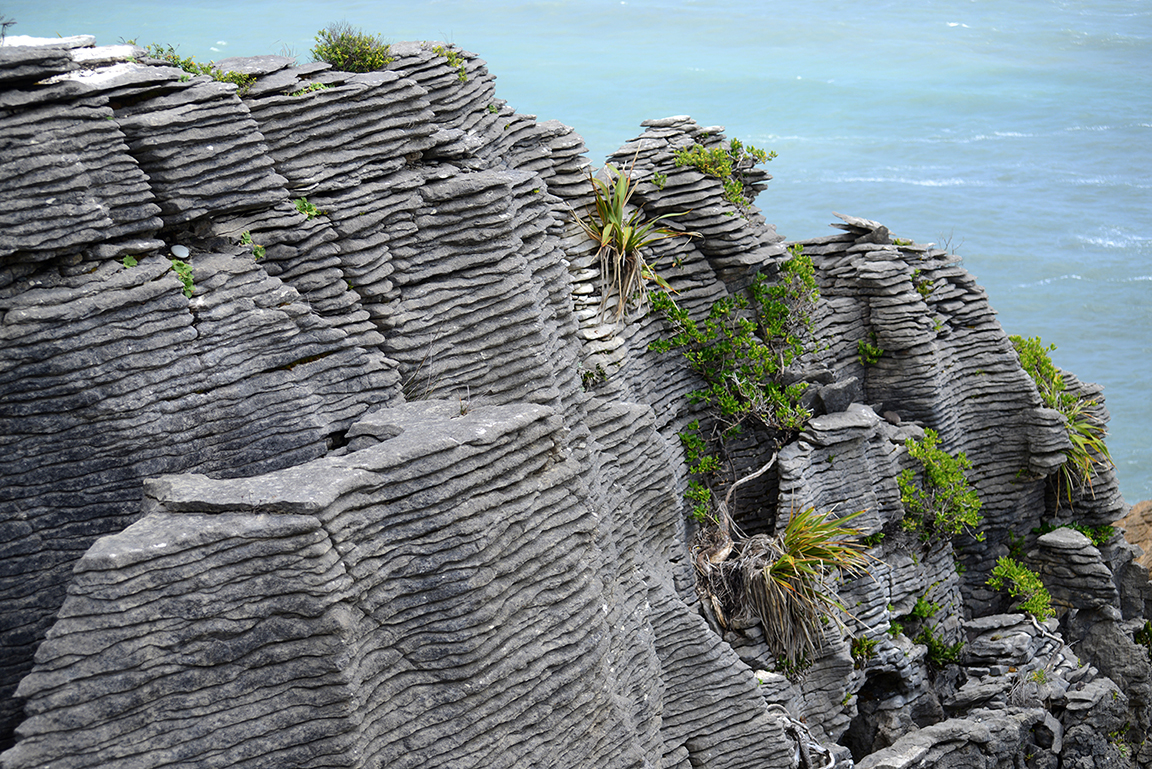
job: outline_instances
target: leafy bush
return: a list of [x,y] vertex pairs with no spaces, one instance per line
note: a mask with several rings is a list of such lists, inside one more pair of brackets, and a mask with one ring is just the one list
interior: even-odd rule
[[[757,424],[770,431],[778,442],[800,430],[812,414],[800,404],[806,386],[802,383],[784,385],[781,379],[787,367],[806,351],[813,327],[812,314],[818,294],[811,258],[798,245],[792,248],[792,257],[782,265],[778,282],[770,285],[762,275],[755,276],[747,295],[740,294],[714,302],[705,322],[698,324],[666,294],[656,292],[652,297],[653,310],[662,314],[674,333],[670,338],[653,341],[648,348],[660,354],[680,349],[690,367],[704,380],[705,388],[688,393],[688,401],[706,406],[712,423],[710,435],[701,435],[699,422],[693,422],[681,437],[686,449],[690,473],[706,478],[719,471],[723,442],[736,436],[746,423]],[[694,516],[700,521],[711,507],[711,496],[704,484],[694,479],[688,493]]]
[[1044,346],[1039,337],[1025,339],[1019,336],[1014,335],[1009,337],[1019,357],[1022,369],[1034,380],[1044,405],[1057,410],[1075,400],[1074,396],[1064,392],[1065,386],[1062,375],[1052,362],[1048,353],[1056,349],[1055,345]]
[[928,601],[925,595],[917,598],[917,600],[912,610],[911,615],[921,619],[927,619],[935,615],[937,611],[941,608],[940,604]]
[[[916,291],[920,294],[923,299],[927,300],[931,294],[934,287],[934,282],[926,278],[922,277],[922,271],[919,269],[914,269],[911,278]],[[897,245],[902,245],[901,240],[897,238],[895,241]]]
[[850,653],[854,661],[854,667],[857,669],[863,669],[871,659],[875,658],[876,652],[877,641],[866,637],[855,637],[851,640],[850,647]]
[[301,213],[305,215],[310,220],[318,217],[327,215],[327,212],[319,209],[305,198],[301,198],[293,201],[295,208]]
[[149,56],[165,61],[193,75],[209,75],[214,81],[230,83],[236,85],[240,95],[244,95],[255,81],[255,76],[232,71],[221,71],[212,63],[205,65],[197,63],[192,57],[181,57],[171,45],[150,44],[145,48]]
[[457,70],[457,77],[460,82],[466,82],[468,79],[466,67],[466,63],[463,56],[456,50],[450,47],[437,45],[432,48],[432,52],[445,58],[450,66]]
[[922,540],[950,538],[965,531],[980,542],[985,537],[977,530],[983,520],[979,513],[981,505],[978,495],[968,482],[964,472],[972,466],[963,452],[953,457],[938,447],[938,436],[932,429],[926,429],[924,440],[907,439],[906,445],[912,457],[919,461],[923,469],[923,483],[917,482],[916,473],[909,469],[902,471],[897,479],[905,514],[902,525],[905,530],[919,532]]
[[709,148],[697,143],[689,147],[676,150],[674,154],[676,167],[692,166],[706,174],[719,179],[723,186],[725,199],[743,212],[753,200],[746,187],[746,172],[758,164],[768,162],[777,157],[776,153],[758,149],[750,145],[745,146],[738,139],[731,139],[727,146],[719,145]]
[[[758,534],[735,545],[728,507],[734,490],[770,469],[785,438],[802,428],[810,413],[800,405],[804,384],[783,384],[785,369],[807,350],[813,327],[811,313],[819,296],[811,259],[796,245],[774,284],[757,275],[747,292],[714,302],[707,319],[698,324],[664,292],[652,293],[653,310],[662,314],[671,328],[672,337],[651,342],[649,349],[661,353],[680,350],[689,366],[704,380],[704,387],[687,395],[691,402],[706,406],[708,433],[696,420],[680,435],[692,475],[686,497],[696,519],[702,524],[692,548],[699,594],[720,625],[727,627],[726,617],[755,615],[761,622],[778,668],[791,677],[804,668],[822,640],[821,623],[827,621],[832,608],[842,609],[828,583],[834,572],[863,573],[866,556],[857,530],[846,526],[859,512],[836,520],[811,508],[792,514],[783,532],[774,537]],[[721,473],[724,442],[736,436],[747,422],[766,428],[773,457],[758,470],[730,483],[724,500],[714,498],[710,480]]]
[[316,45],[310,50],[314,61],[326,62],[342,72],[366,73],[383,69],[395,59],[389,55],[390,46],[377,35],[370,35],[344,21],[329,24],[327,28],[319,31],[315,37]]
[[[885,351],[877,345],[873,344],[866,340],[860,339],[857,344],[858,359],[862,365],[866,366],[878,363]],[[877,341],[874,332],[871,336],[872,342]]]
[[1033,380],[1045,405],[1060,412],[1064,416],[1067,434],[1072,446],[1056,477],[1056,495],[1065,497],[1071,505],[1073,488],[1090,487],[1098,465],[1109,465],[1113,462],[1104,440],[1106,433],[1105,425],[1090,412],[1091,407],[1096,405],[1095,401],[1066,392],[1063,377],[1052,362],[1048,353],[1056,349],[1055,345],[1044,346],[1039,337],[1025,339],[1019,336],[1011,336],[1010,340],[1017,352],[1022,367]]
[[630,176],[609,164],[604,167],[609,180],[605,181],[589,175],[595,198],[593,207],[577,220],[589,238],[597,242],[602,284],[602,310],[611,295],[617,300],[616,321],[623,319],[628,303],[635,297],[639,305],[644,306],[648,296],[646,281],[650,280],[668,291],[672,289],[644,259],[641,249],[654,242],[673,237],[694,237],[699,233],[683,232],[656,226],[660,221],[684,214],[664,214],[648,221],[643,220],[643,211],[638,207],[628,211],[636,187]]
[[948,664],[956,663],[964,645],[962,641],[950,646],[935,635],[932,629],[926,627],[912,640],[917,644],[924,644],[927,648],[927,656],[930,663],[937,668],[941,668]]
[[180,260],[172,259],[171,262],[172,268],[183,285],[183,292],[188,299],[193,295],[194,287],[192,269],[190,265]]
[[1051,606],[1051,596],[1036,573],[1032,571],[1022,564],[1008,557],[1000,557],[986,584],[995,590],[1005,590],[1012,598],[1021,599],[1017,608],[1042,621],[1056,613]]

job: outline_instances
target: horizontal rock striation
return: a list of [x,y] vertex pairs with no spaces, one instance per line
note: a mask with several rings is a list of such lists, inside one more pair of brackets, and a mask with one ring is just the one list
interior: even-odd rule
[[[644,254],[697,321],[760,274],[773,281],[797,244],[813,259],[821,295],[814,318],[819,345],[787,371],[813,416],[776,451],[775,436],[749,430],[726,456],[733,478],[776,461],[731,498],[738,537],[775,535],[803,508],[854,513],[869,556],[868,574],[831,580],[843,610],[820,626],[813,660],[780,660],[757,620],[721,622],[700,597],[682,496],[688,482],[679,432],[701,413],[685,397],[702,384],[680,356],[648,349],[668,328],[637,296],[618,297],[605,283],[598,249],[577,223],[594,201],[582,139],[569,127],[518,113],[496,96],[493,75],[476,55],[433,41],[394,44],[387,70],[359,75],[279,56],[226,59],[216,66],[253,77],[246,89],[180,71],[138,49],[81,38],[0,46],[0,363],[0,553],[0,767],[514,767],[1073,766],[1152,765],[1138,737],[1152,725],[1152,670],[1138,641],[1152,598],[1139,551],[1114,532],[1095,544],[1062,523],[1099,528],[1127,511],[1110,469],[1101,464],[1090,485],[1060,497],[1051,484],[1071,445],[1061,415],[1045,407],[981,290],[952,253],[897,239],[880,223],[841,215],[837,235],[788,245],[753,204],[736,202],[721,179],[677,161],[678,150],[732,147],[722,129],[681,116],[654,120],[609,160],[637,186],[632,205],[691,235],[655,242]],[[898,474],[918,467],[906,444],[929,428],[950,454],[966,453],[983,507],[985,540],[923,541],[904,530]],[[997,559],[1009,553],[1036,570],[1052,592],[1057,618],[1037,621],[984,582]],[[1066,374],[1067,386],[1107,422],[1101,390]],[[742,178],[749,201],[772,177],[753,167]]]

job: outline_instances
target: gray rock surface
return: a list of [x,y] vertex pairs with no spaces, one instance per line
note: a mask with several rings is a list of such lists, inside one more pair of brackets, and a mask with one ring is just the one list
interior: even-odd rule
[[[869,575],[833,581],[844,611],[822,626],[819,651],[805,668],[774,659],[761,627],[713,627],[694,587],[680,430],[697,415],[684,396],[700,384],[678,357],[649,351],[665,324],[631,300],[619,320],[594,247],[574,221],[592,202],[582,139],[569,127],[518,113],[497,96],[485,62],[466,50],[455,67],[435,42],[396,43],[388,71],[357,75],[270,55],[221,63],[256,77],[247,91],[141,59],[139,49],[78,39],[0,47],[0,488],[0,750],[0,768],[213,766],[286,767],[741,767],[858,766],[1149,766],[1135,747],[1152,717],[1152,672],[1134,640],[1152,599],[1137,553],[1118,536],[1099,549],[1068,528],[1033,536],[1040,521],[1110,524],[1127,510],[1107,468],[1067,502],[1047,488],[1069,445],[1060,415],[1044,407],[980,289],[951,253],[897,239],[879,222],[840,215],[839,234],[804,242],[821,288],[815,327],[824,345],[788,371],[789,381],[808,382],[813,418],[779,453],[774,469],[733,497],[737,524],[747,534],[773,535],[807,505],[852,514],[869,542]],[[676,224],[701,235],[657,242],[648,256],[694,319],[761,273],[774,280],[788,245],[755,206],[734,207],[718,179],[673,161],[677,148],[725,146],[724,130],[679,116],[655,120],[610,159],[638,183],[633,203],[652,215],[689,210]],[[914,466],[905,444],[929,428],[971,459],[987,539],[925,543],[903,531],[898,473]],[[1004,601],[984,585],[993,562],[1019,542],[1060,606],[1060,623],[998,613]],[[768,436],[749,433],[730,452],[736,473],[765,464]],[[1099,389],[1068,376],[1069,386],[1107,420]],[[174,245],[188,247],[191,287],[175,272]],[[885,349],[875,365],[859,360],[862,339]],[[745,185],[760,192],[772,177],[753,168]]]

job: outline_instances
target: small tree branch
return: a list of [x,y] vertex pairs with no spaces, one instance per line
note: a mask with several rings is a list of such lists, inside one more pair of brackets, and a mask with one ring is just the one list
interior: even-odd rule
[[[730,486],[724,500],[724,511],[726,517],[727,511],[733,494],[736,488],[761,476],[771,468],[777,459],[778,452],[773,452],[772,456],[765,465],[755,472],[740,479]],[[725,533],[729,529],[725,525]]]

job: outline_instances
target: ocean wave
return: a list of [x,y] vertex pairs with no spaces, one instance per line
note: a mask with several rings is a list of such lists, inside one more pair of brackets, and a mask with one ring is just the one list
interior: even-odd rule
[[1073,238],[1082,245],[1113,249],[1140,249],[1148,247],[1152,242],[1152,238],[1137,235],[1117,230],[1112,230],[1096,235],[1077,235]]
[[1035,138],[1038,134],[1006,131],[995,131],[990,133],[975,134],[970,136],[949,136],[935,135],[923,138],[911,138],[906,141],[930,144],[956,144],[960,145],[988,141],[994,141],[1007,138]]
[[1029,288],[1048,285],[1068,280],[1082,281],[1087,280],[1078,274],[1066,274],[1052,278],[1047,278],[1028,283],[1023,283],[1017,284],[1017,288]]
[[916,186],[933,187],[980,186],[988,186],[985,182],[975,181],[958,178],[934,179],[921,179],[902,177],[839,177],[828,180],[833,183],[884,183],[907,184]]
[[1152,185],[1139,183],[1134,181],[1122,179],[1114,176],[1106,177],[1081,177],[1068,179],[1066,183],[1076,186],[1096,186],[1119,187],[1129,187],[1135,189],[1149,189]]

